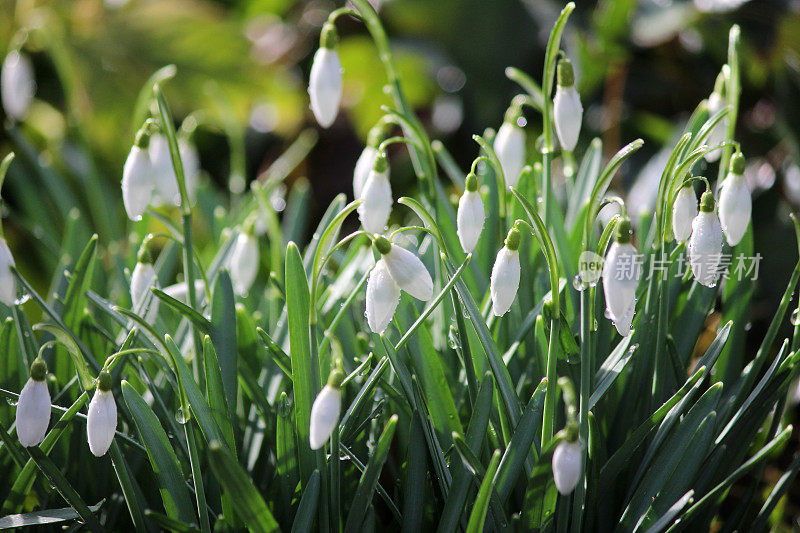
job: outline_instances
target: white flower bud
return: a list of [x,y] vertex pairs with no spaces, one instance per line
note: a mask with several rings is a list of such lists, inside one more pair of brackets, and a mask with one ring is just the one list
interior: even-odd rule
[[14,120],[19,121],[24,119],[33,98],[36,87],[32,65],[28,57],[18,51],[14,50],[9,53],[3,62],[0,74],[0,95],[5,113]]
[[567,151],[573,151],[577,143],[581,129],[583,108],[581,104],[580,97],[574,86],[574,76],[571,63],[565,59],[558,62],[558,82],[553,102],[553,115],[556,132],[562,148]]
[[337,426],[341,408],[341,394],[340,387],[343,377],[340,371],[334,370],[331,374],[326,385],[318,394],[312,406],[310,417],[309,438],[311,450],[316,450],[324,446]]
[[735,154],[731,160],[730,170],[720,189],[719,206],[719,216],[722,229],[729,245],[734,246],[740,242],[746,231],[751,218],[752,202],[749,188],[743,174],[745,162],[742,154]]
[[467,177],[467,182],[466,189],[459,201],[457,216],[457,233],[461,246],[466,253],[472,252],[476,246],[484,225],[485,213],[484,205],[479,193],[477,191],[477,179],[474,174],[470,173]]
[[152,199],[153,187],[153,168],[150,157],[146,149],[137,144],[132,147],[123,168],[123,175],[121,184],[124,206],[130,220],[135,221],[141,220],[142,216]]
[[702,195],[700,212],[694,220],[692,225],[693,229],[688,245],[690,267],[697,282],[708,287],[715,287],[720,274],[719,265],[721,258],[723,235],[719,219],[714,211],[714,200],[711,192],[707,191]]
[[234,288],[239,296],[246,296],[250,289],[257,275],[259,263],[258,243],[254,235],[250,231],[244,230],[237,238],[230,260],[230,273]]
[[369,327],[375,333],[382,334],[392,319],[400,299],[400,289],[391,276],[384,260],[380,258],[371,272],[367,283],[366,296],[366,315]]
[[0,236],[0,301],[8,306],[12,306],[15,302],[17,298],[16,279],[10,267],[15,265],[13,257],[5,239]]
[[[153,167],[153,178],[156,195],[154,199],[156,204],[165,204],[180,205],[180,192],[167,137],[163,134],[157,133],[150,138],[149,152]],[[183,170],[185,183],[190,203],[194,203],[200,170],[200,162],[197,150],[191,142],[179,136],[177,140],[179,154]]]
[[677,241],[680,243],[686,242],[689,238],[692,228],[692,222],[698,213],[698,207],[697,198],[691,185],[680,188],[673,205],[672,217],[673,233]]
[[494,141],[493,147],[498,158],[504,174],[506,187],[516,187],[525,161],[525,147],[526,143],[524,130],[517,123],[520,117],[520,110],[516,107],[512,107],[508,111],[504,122],[498,131]]
[[552,460],[552,468],[554,480],[557,490],[563,495],[571,494],[580,480],[582,469],[582,447],[579,441],[571,442],[563,439],[556,447],[553,453]]
[[413,253],[398,245],[392,244],[382,236],[375,240],[375,246],[381,255],[388,271],[393,280],[400,288],[411,296],[423,301],[429,300],[433,294],[433,281],[428,271],[420,259]]
[[37,446],[43,441],[48,427],[51,413],[51,399],[45,378],[48,369],[42,360],[38,359],[31,365],[31,376],[20,393],[16,413],[16,430],[20,444],[25,447]]
[[516,296],[519,286],[521,268],[518,249],[521,235],[515,227],[508,232],[504,247],[498,253],[492,271],[490,281],[490,291],[493,312],[497,316],[503,316],[508,312]]
[[147,262],[137,261],[131,276],[131,284],[130,288],[132,305],[132,309],[134,312],[144,316],[147,321],[151,323],[155,320],[158,311],[159,299],[152,294],[151,289],[157,286],[157,276],[152,264],[148,260]]
[[378,155],[361,192],[363,201],[358,208],[359,217],[365,230],[371,233],[382,233],[387,225],[393,203],[392,194],[389,178],[389,171],[385,156]]
[[636,248],[631,243],[631,237],[630,222],[626,218],[618,224],[615,236],[615,241],[610,247],[605,259],[602,272],[604,293],[608,316],[615,324],[620,334],[624,336],[629,332],[632,319],[631,305],[635,303],[636,292],[641,276],[641,266]]
[[333,49],[336,39],[336,31],[332,24],[326,24],[323,28],[321,38],[321,45],[314,56],[310,74],[308,91],[310,98],[310,106],[317,121],[324,129],[332,125],[337,115],[342,95],[342,69],[338,53]]
[[109,372],[101,372],[97,389],[89,405],[87,416],[87,439],[91,452],[97,457],[103,456],[109,449],[115,434],[117,423],[117,407],[112,392],[110,391],[111,381]]
[[353,182],[354,199],[360,199],[362,196],[362,192],[369,175],[373,168],[378,152],[377,148],[373,146],[367,145],[359,156],[354,169]]
[[[705,144],[709,146],[715,146],[725,141],[727,130],[728,118],[726,115],[710,132]],[[714,116],[725,108],[726,104],[721,94],[715,91],[710,96],[707,103],[709,118]],[[722,151],[721,147],[709,152],[704,156],[707,161],[711,163],[717,161],[720,157]]]

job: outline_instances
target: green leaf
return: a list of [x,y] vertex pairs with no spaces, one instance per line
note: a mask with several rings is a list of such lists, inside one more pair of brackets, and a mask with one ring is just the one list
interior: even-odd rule
[[[0,518],[0,530],[14,529],[31,526],[41,526],[51,524],[55,524],[80,518],[80,515],[71,507],[65,508],[51,509],[22,514],[10,515]],[[97,504],[87,508],[92,513],[97,512],[103,504],[104,500]]]
[[94,379],[90,371],[87,363],[80,349],[71,336],[65,330],[58,326],[53,324],[37,324],[32,328],[36,331],[43,331],[52,335],[58,343],[65,347],[71,358],[84,389],[89,389],[93,386]]
[[497,471],[500,460],[500,450],[495,450],[493,454],[479,489],[478,495],[470,516],[467,528],[467,533],[479,533],[484,530],[484,525],[494,485],[494,478]]
[[206,394],[213,417],[224,436],[224,441],[230,450],[236,454],[236,448],[233,429],[233,421],[230,417],[220,367],[215,349],[210,337],[206,336],[203,343],[204,374],[206,379]]
[[230,276],[227,271],[221,270],[217,276],[213,286],[211,308],[211,323],[210,336],[215,348],[227,403],[229,416],[231,421],[235,420],[237,408],[237,375],[238,371],[236,333],[236,316],[234,295]]
[[210,333],[212,325],[210,321],[201,314],[185,303],[167,294],[163,291],[155,287],[151,289],[154,295],[160,299],[165,304],[186,318],[206,334]]
[[529,478],[522,510],[522,526],[528,530],[535,530],[543,527],[551,518],[555,511],[558,494],[554,482],[552,470],[552,456],[559,439],[552,439],[540,455]]
[[319,498],[320,482],[320,475],[318,470],[314,470],[305,487],[294,520],[291,531],[293,533],[301,533],[313,531],[313,527],[314,521],[317,515],[317,507]]

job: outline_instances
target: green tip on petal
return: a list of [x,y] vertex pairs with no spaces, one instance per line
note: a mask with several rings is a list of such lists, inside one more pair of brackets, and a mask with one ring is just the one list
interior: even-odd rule
[[729,168],[730,172],[736,175],[743,175],[745,168],[745,160],[744,155],[738,152],[733,155],[731,159]]
[[149,146],[150,136],[149,127],[143,127],[137,132],[134,143],[139,149],[146,150]]
[[624,218],[617,224],[614,236],[615,242],[623,244],[631,242],[632,235],[633,233],[630,221],[628,218]]
[[47,373],[47,366],[45,362],[41,359],[37,357],[32,364],[30,368],[30,377],[35,381],[44,381]]
[[509,231],[505,240],[505,247],[512,251],[517,251],[519,247],[521,238],[521,233],[516,227],[512,227]]
[[707,213],[713,212],[715,207],[715,202],[714,197],[712,191],[707,190],[701,195],[700,206],[700,211]]
[[385,153],[381,152],[376,156],[373,166],[373,170],[379,173],[382,173],[386,171],[388,167],[388,160]]
[[110,391],[112,387],[112,377],[110,373],[106,371],[101,371],[98,377],[97,384],[97,388],[102,391]]
[[381,255],[385,255],[389,253],[391,249],[391,244],[384,236],[380,236],[375,239],[373,244],[375,248]]
[[465,182],[465,187],[466,191],[472,192],[477,191],[478,185],[478,181],[476,175],[471,172],[467,176]]
[[574,72],[573,67],[569,59],[564,58],[559,60],[557,67],[557,84],[562,87],[572,87],[574,84]]

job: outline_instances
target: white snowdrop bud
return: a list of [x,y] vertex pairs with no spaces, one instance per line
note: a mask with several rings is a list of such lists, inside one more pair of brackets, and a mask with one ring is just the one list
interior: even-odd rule
[[5,239],[0,236],[0,301],[8,306],[12,306],[15,302],[17,298],[16,279],[10,268],[15,265],[13,257]]
[[131,276],[131,282],[130,291],[133,311],[145,317],[148,322],[152,323],[155,319],[157,315],[159,302],[158,298],[154,297],[151,291],[152,288],[157,286],[157,276],[152,264],[152,259],[149,248],[150,239],[149,235],[144,241],[139,251],[137,261]]
[[354,169],[353,180],[353,186],[354,198],[358,199],[362,197],[362,192],[369,175],[373,168],[378,152],[377,148],[373,146],[367,145],[359,156]]
[[20,393],[16,413],[16,430],[20,444],[25,447],[37,446],[43,441],[49,423],[51,412],[51,403],[50,394],[45,380],[47,372],[47,367],[44,361],[38,358],[31,364],[30,377]]
[[375,333],[382,334],[392,319],[400,299],[400,289],[391,276],[384,260],[380,258],[371,272],[367,283],[366,296],[366,315],[369,327]]
[[557,87],[553,102],[553,113],[556,132],[563,150],[573,151],[577,143],[581,129],[583,108],[580,101],[580,97],[574,86],[574,74],[571,62],[567,59],[561,59],[557,67]]
[[719,265],[721,258],[723,235],[720,222],[714,210],[715,205],[713,194],[707,190],[701,197],[700,210],[692,225],[692,232],[688,245],[689,260],[692,272],[697,282],[708,287],[715,287],[720,274]]
[[467,176],[465,191],[459,202],[457,214],[457,233],[461,246],[466,253],[472,252],[477,244],[484,225],[485,213],[484,205],[480,195],[477,191],[478,185],[477,177],[472,172]]
[[145,130],[140,130],[123,167],[123,175],[121,184],[124,206],[128,216],[133,221],[141,220],[142,216],[152,199],[154,186],[154,170],[148,150],[149,136]]
[[677,241],[680,243],[686,242],[689,238],[692,228],[692,222],[698,213],[698,206],[697,199],[692,185],[686,185],[681,188],[677,194],[673,205],[672,218],[673,233]]
[[631,305],[635,303],[636,292],[641,276],[641,267],[637,250],[631,242],[631,228],[629,219],[623,219],[618,225],[614,236],[614,240],[606,256],[603,266],[602,277],[608,317],[614,322],[620,334],[624,336],[629,332],[632,316],[625,317],[631,310]]
[[493,147],[498,158],[504,174],[506,187],[516,187],[525,161],[525,133],[519,123],[521,119],[521,109],[514,104],[507,112],[503,123],[498,131],[494,141]]
[[318,394],[312,406],[310,417],[309,439],[311,449],[316,450],[324,446],[337,426],[341,408],[341,384],[344,378],[341,370],[336,369],[331,372],[326,385]]
[[504,247],[498,253],[492,271],[490,281],[490,291],[493,312],[497,316],[503,316],[510,308],[516,296],[518,290],[520,278],[520,262],[518,249],[520,244],[521,236],[519,230],[514,227],[508,232]]
[[387,225],[392,206],[392,193],[389,178],[389,171],[388,162],[384,154],[377,154],[373,166],[361,192],[363,201],[358,208],[359,217],[365,230],[371,233],[382,233]]
[[90,450],[97,457],[101,457],[108,451],[115,434],[117,423],[117,407],[111,390],[112,380],[111,376],[107,371],[103,371],[99,374],[97,388],[88,408],[87,419],[87,438]]
[[310,74],[308,91],[310,98],[310,106],[317,121],[324,129],[332,125],[337,115],[342,95],[342,69],[339,57],[334,47],[338,38],[335,28],[332,23],[326,23],[323,27],[320,39],[320,47],[314,56]]
[[168,140],[164,134],[160,133],[156,133],[151,137],[149,145],[149,153],[153,169],[152,173],[155,193],[156,204],[165,204],[180,205],[180,196],[179,187],[173,165]]
[[0,96],[5,113],[16,122],[24,119],[34,95],[36,87],[32,65],[29,58],[17,50],[13,50],[8,54],[3,62],[0,74]]
[[398,245],[393,244],[383,237],[378,237],[374,243],[375,249],[380,253],[388,271],[393,280],[400,288],[411,296],[423,301],[429,300],[433,294],[433,281],[428,271],[420,259],[413,253]]
[[732,157],[728,174],[721,187],[719,202],[719,216],[722,229],[729,245],[734,246],[740,242],[750,222],[752,207],[751,197],[749,188],[744,177],[745,160],[741,153],[737,153]]
[[570,494],[576,487],[580,479],[582,468],[582,447],[579,441],[562,440],[556,447],[553,453],[552,460],[552,468],[555,484],[558,491],[563,495]]
[[230,260],[230,273],[232,282],[236,293],[243,297],[247,295],[257,275],[259,263],[259,256],[257,239],[254,235],[253,223],[248,223],[242,233],[238,235]]
[[[709,146],[715,146],[725,141],[726,132],[727,132],[728,117],[726,115],[710,132],[705,144]],[[709,117],[712,117],[724,109],[727,104],[719,92],[714,91],[710,96],[707,102],[707,106]],[[722,151],[721,147],[709,152],[704,156],[709,163],[717,161],[720,157]]]

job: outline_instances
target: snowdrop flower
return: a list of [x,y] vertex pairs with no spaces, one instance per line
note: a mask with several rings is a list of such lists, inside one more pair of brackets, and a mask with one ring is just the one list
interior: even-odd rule
[[729,172],[721,187],[719,202],[719,217],[722,229],[729,245],[734,246],[740,242],[750,222],[752,207],[750,192],[749,188],[744,177],[745,159],[741,153],[736,153],[731,159]]
[[413,253],[398,245],[392,244],[382,236],[375,239],[374,243],[375,249],[379,252],[389,274],[399,288],[415,298],[424,301],[429,300],[433,294],[433,281],[428,271],[420,259]]
[[327,22],[323,27],[320,40],[320,47],[314,56],[310,74],[308,91],[310,98],[310,106],[317,121],[324,129],[332,125],[337,115],[342,95],[342,69],[339,57],[334,48],[338,38],[334,25]]
[[13,257],[5,239],[0,236],[0,301],[8,306],[12,306],[15,302],[17,297],[16,279],[10,268],[15,265]]
[[563,495],[568,495],[574,490],[580,480],[582,469],[582,446],[578,440],[571,441],[567,439],[560,441],[553,453],[552,460],[552,468],[554,480],[557,490]]
[[372,168],[361,192],[361,197],[363,201],[358,208],[359,217],[365,230],[371,233],[382,233],[388,222],[392,204],[392,193],[389,181],[389,168],[385,153],[377,154]]
[[672,218],[673,233],[678,243],[682,243],[688,241],[692,228],[692,222],[698,213],[697,197],[691,184],[683,186],[677,194],[673,205]]
[[580,101],[580,97],[574,86],[574,72],[571,62],[567,59],[561,59],[557,67],[557,85],[556,92],[553,102],[554,106],[553,110],[555,127],[558,138],[563,149],[567,151],[573,151],[577,143],[581,127],[583,109]]
[[29,58],[17,50],[13,50],[8,54],[3,62],[0,72],[0,95],[5,113],[16,122],[24,119],[33,98],[36,87],[32,65]]
[[16,413],[16,430],[20,444],[25,447],[37,446],[43,441],[49,423],[51,412],[51,400],[49,391],[45,380],[47,372],[47,364],[38,357],[31,366],[29,379],[20,393]]
[[90,450],[97,458],[105,455],[111,444],[117,427],[117,407],[111,390],[112,380],[110,373],[104,370],[98,375],[97,388],[88,408],[87,421],[87,438]]
[[344,377],[340,369],[335,369],[330,374],[326,385],[318,394],[312,406],[310,417],[309,439],[311,449],[316,450],[325,445],[337,425],[341,408],[341,392],[340,388]]
[[623,219],[617,226],[614,237],[614,242],[609,249],[605,259],[602,272],[604,293],[607,309],[607,315],[614,323],[619,333],[624,336],[629,333],[632,316],[631,307],[635,302],[636,291],[641,277],[641,266],[638,260],[638,253],[631,241],[632,232],[629,219]]
[[362,190],[373,168],[376,159],[378,155],[378,148],[367,144],[358,158],[354,169],[353,184],[354,199],[358,199],[362,197]]
[[254,233],[254,222],[250,221],[245,224],[244,230],[238,235],[231,257],[230,270],[232,282],[237,294],[243,297],[247,295],[257,275],[259,263],[259,258],[258,243]]
[[719,263],[721,258],[723,234],[719,219],[714,211],[715,203],[712,193],[707,190],[702,195],[700,205],[700,211],[692,224],[692,232],[688,245],[690,267],[697,282],[708,287],[714,287],[720,274]]
[[366,296],[366,314],[368,325],[373,332],[379,334],[383,333],[392,319],[400,298],[400,289],[391,276],[385,262],[382,257],[376,264],[371,273],[367,283]]
[[503,171],[506,187],[515,187],[525,162],[525,133],[520,124],[522,118],[520,106],[512,105],[506,113],[505,119],[496,135],[493,146]]
[[[709,146],[715,146],[720,144],[725,141],[728,121],[727,116],[720,120],[717,124],[711,131],[705,143]],[[726,107],[726,103],[720,92],[715,89],[708,99],[707,106],[709,117],[712,117],[721,111]],[[721,154],[721,147],[709,152],[704,156],[706,160],[711,163],[717,161]]]
[[137,134],[135,142],[127,158],[123,168],[123,175],[121,184],[124,204],[128,217],[133,221],[141,220],[142,216],[151,200],[154,187],[153,178],[154,171],[150,156],[148,152],[149,138],[147,131],[143,128]]
[[478,184],[477,178],[474,173],[470,172],[466,179],[465,191],[459,202],[457,214],[457,233],[459,241],[465,253],[469,253],[473,251],[477,243],[483,228],[485,216],[484,204],[479,193],[477,192]]
[[503,316],[510,308],[515,298],[519,286],[520,276],[520,261],[518,249],[520,244],[521,234],[515,226],[508,232],[504,247],[498,253],[492,271],[490,281],[490,291],[493,312],[497,316]]
[[154,297],[151,291],[152,288],[157,286],[157,276],[152,264],[152,257],[150,251],[150,235],[144,241],[141,246],[137,257],[137,262],[131,276],[131,284],[130,288],[132,305],[132,310],[137,313],[142,314],[148,322],[152,323],[155,319],[157,315],[159,302],[158,298]]
[[[150,140],[149,153],[153,168],[153,181],[156,195],[154,199],[158,205],[164,203],[180,206],[180,192],[167,137],[161,133],[155,133]],[[178,136],[177,143],[184,176],[185,184],[190,203],[194,202],[200,170],[200,162],[197,150],[189,140]]]

